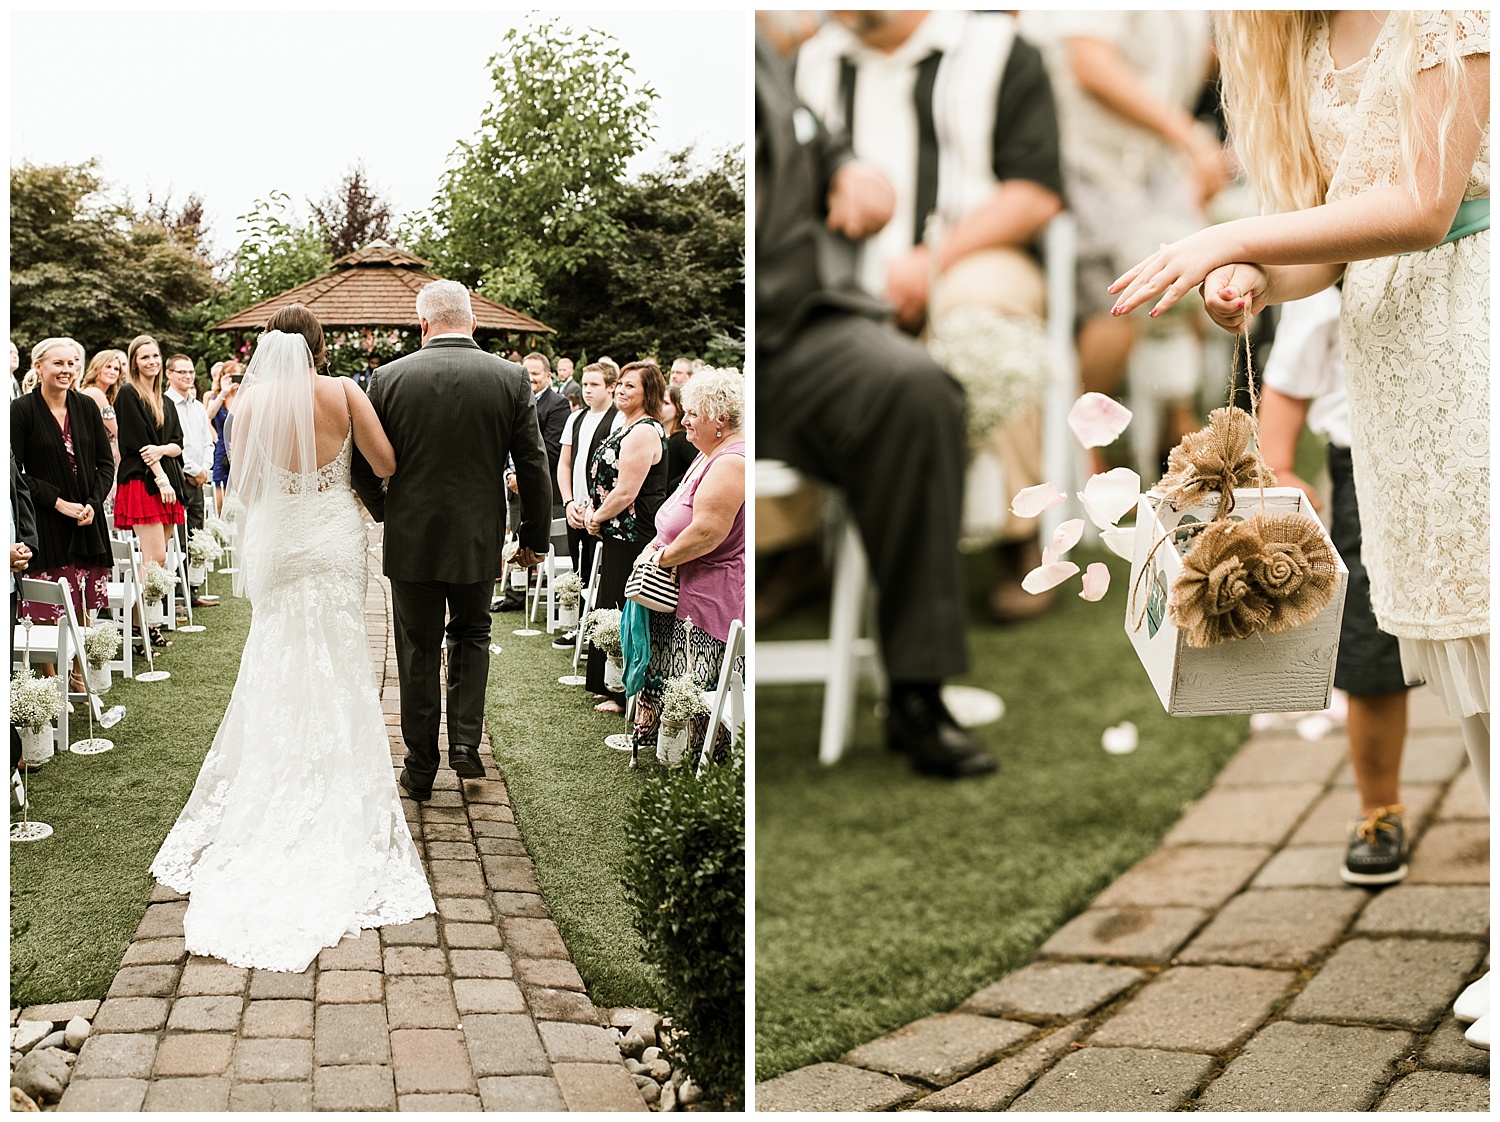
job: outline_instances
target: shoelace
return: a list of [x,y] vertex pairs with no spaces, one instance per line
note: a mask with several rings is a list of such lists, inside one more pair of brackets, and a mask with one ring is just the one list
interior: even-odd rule
[[1398,823],[1390,820],[1404,813],[1404,804],[1394,804],[1390,806],[1378,807],[1356,825],[1355,832],[1358,837],[1367,843],[1373,845],[1377,844],[1377,831],[1384,830],[1394,835],[1398,830]]

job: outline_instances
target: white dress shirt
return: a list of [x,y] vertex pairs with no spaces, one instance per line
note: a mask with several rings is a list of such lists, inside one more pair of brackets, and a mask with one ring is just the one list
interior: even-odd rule
[[183,430],[182,468],[185,476],[192,477],[212,470],[214,435],[203,404],[197,400],[190,401],[178,393],[175,388],[169,387],[166,395],[174,402]]

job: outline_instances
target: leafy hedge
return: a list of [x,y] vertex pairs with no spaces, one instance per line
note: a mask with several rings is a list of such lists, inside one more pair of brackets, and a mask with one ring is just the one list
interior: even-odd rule
[[686,1067],[704,1092],[706,1101],[719,1100],[733,1109],[743,1101],[745,1061],[745,773],[742,753],[734,753],[731,762],[711,767],[700,780],[690,767],[661,771],[647,777],[625,824],[633,858],[625,871],[625,891],[636,912],[635,923],[674,1033],[662,1046]]

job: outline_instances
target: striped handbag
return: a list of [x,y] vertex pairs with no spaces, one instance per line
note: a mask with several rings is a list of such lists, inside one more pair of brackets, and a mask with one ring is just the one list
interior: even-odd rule
[[666,613],[675,612],[679,596],[677,570],[660,567],[655,560],[661,554],[659,550],[648,555],[643,555],[635,562],[625,587],[625,596],[652,611]]

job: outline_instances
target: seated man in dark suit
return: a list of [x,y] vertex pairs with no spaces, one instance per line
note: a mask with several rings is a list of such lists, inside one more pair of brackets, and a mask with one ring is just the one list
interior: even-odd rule
[[918,343],[889,326],[889,308],[863,293],[854,281],[852,247],[829,232],[860,239],[880,229],[891,216],[895,198],[888,183],[853,159],[847,142],[827,134],[812,113],[798,102],[784,61],[763,33],[756,44],[756,220],[757,388],[761,406],[756,453],[777,457],[839,488],[847,495],[879,592],[878,637],[890,684],[888,741],[922,772],[955,778],[993,772],[996,763],[974,736],[956,724],[940,697],[941,682],[968,669],[963,579],[958,551],[965,463],[964,393]]

